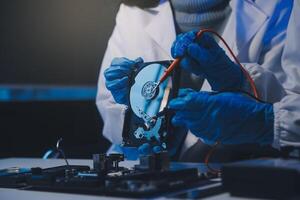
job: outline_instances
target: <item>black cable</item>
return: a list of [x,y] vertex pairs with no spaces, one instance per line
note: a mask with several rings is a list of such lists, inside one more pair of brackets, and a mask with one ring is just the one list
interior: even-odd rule
[[123,3],[129,6],[136,6],[140,8],[150,8],[155,7],[159,5],[160,0],[122,0],[122,4]]
[[223,93],[241,93],[246,95],[261,103],[272,104],[272,103],[264,101],[256,97],[252,94],[248,92],[241,90],[223,90],[221,91],[217,91],[213,93],[215,95]]

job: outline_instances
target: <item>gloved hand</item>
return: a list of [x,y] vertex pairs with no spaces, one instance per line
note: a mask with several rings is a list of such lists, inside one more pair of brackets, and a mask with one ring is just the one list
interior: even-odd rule
[[104,72],[104,76],[106,80],[105,83],[108,90],[110,90],[114,99],[117,103],[122,104],[129,105],[128,94],[129,96],[129,77],[132,72],[137,64],[142,63],[143,63],[143,59],[141,58],[137,58],[137,59],[133,61],[126,58],[114,58],[109,68],[107,68]]
[[207,79],[211,86],[214,91],[231,90],[236,90],[241,89],[244,80],[244,76],[242,71],[238,65],[231,61],[224,51],[216,42],[211,36],[205,33],[198,39],[195,39],[197,33],[196,31],[192,31],[187,33],[179,35],[173,44],[171,49],[171,53],[174,58],[182,57],[183,58],[180,64],[183,69]]
[[221,93],[203,92],[196,92],[191,89],[181,89],[178,98],[171,100],[168,107],[175,110],[175,115],[172,120],[173,125],[178,126],[184,126],[190,130],[194,134],[202,139],[206,144],[214,144],[217,140],[224,144],[242,144],[246,143],[266,145],[272,143],[273,139],[273,126],[274,122],[273,105],[271,104],[258,102],[247,95],[240,93],[225,92]]
[[145,143],[140,146],[138,148],[139,155],[149,155],[153,153],[158,153],[162,151],[163,150],[162,147],[158,146],[156,146],[152,147],[149,143]]

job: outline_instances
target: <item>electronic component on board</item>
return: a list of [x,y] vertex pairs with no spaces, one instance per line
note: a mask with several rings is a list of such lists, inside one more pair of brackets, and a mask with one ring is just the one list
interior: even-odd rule
[[93,167],[76,165],[68,165],[46,168],[35,167],[30,169],[14,168],[5,169],[0,171],[0,187],[18,188],[24,190],[28,190],[71,193],[109,196],[128,197],[132,198],[137,197],[156,197],[174,192],[183,191],[187,189],[196,187],[200,185],[213,185],[217,183],[200,173],[197,167],[177,167],[171,164],[167,152],[162,152],[144,156],[140,159],[140,163],[130,168],[125,167],[120,164],[124,159],[124,154],[93,154]]

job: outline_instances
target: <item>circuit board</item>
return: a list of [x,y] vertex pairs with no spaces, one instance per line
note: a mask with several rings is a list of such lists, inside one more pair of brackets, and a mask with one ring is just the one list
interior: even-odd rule
[[119,163],[124,159],[124,155],[120,154],[109,154],[111,155],[99,154],[93,156],[94,165],[92,169],[88,166],[70,165],[59,166],[50,168],[36,168],[26,169],[18,168],[1,170],[0,177],[0,187],[21,189],[26,190],[83,194],[93,195],[138,198],[142,197],[147,198],[157,197],[191,189],[206,185],[211,185],[216,183],[214,179],[215,175],[199,172],[198,168],[183,168],[185,167],[173,168],[167,159],[167,155],[163,152],[158,154],[142,157],[140,159],[140,163],[131,168],[120,167]]

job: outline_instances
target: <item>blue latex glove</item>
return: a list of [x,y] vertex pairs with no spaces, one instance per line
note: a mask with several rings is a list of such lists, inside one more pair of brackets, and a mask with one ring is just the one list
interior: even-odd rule
[[138,147],[138,151],[139,155],[148,155],[154,153],[158,153],[162,151],[167,150],[169,155],[171,157],[176,155],[180,149],[181,145],[185,139],[187,131],[187,129],[180,127],[174,127],[171,129],[169,129],[168,136],[167,135],[168,138],[166,142],[166,149],[161,146],[157,145],[152,145],[149,143],[145,143],[142,145]]
[[143,63],[143,59],[141,58],[137,58],[137,59],[133,61],[126,58],[114,58],[111,63],[110,67],[105,70],[104,72],[104,76],[106,80],[105,82],[107,89],[111,92],[114,99],[117,103],[122,104],[129,105],[129,97],[128,99],[129,91],[129,77],[132,72],[138,63]]
[[190,72],[203,77],[207,79],[211,86],[214,91],[231,90],[236,90],[241,89],[244,80],[244,76],[242,71],[238,65],[231,61],[224,51],[216,42],[211,36],[205,33],[199,39],[195,40],[197,32],[196,31],[192,31],[187,33],[179,35],[173,44],[171,49],[171,53],[174,58],[182,57],[183,58],[180,64],[182,68]]
[[191,89],[181,89],[178,98],[171,100],[169,104],[169,108],[174,109],[176,113],[172,120],[173,125],[178,126],[184,126],[197,136],[203,139],[206,144],[214,144],[217,140],[224,144],[237,144],[252,143],[264,145],[271,144],[273,141],[273,126],[274,122],[273,105],[271,104],[258,102],[251,97],[241,93],[223,92],[224,93],[201,92],[196,92]]
[[156,146],[152,147],[149,143],[144,143],[144,144],[138,147],[139,156],[140,155],[149,155],[153,153],[158,153],[162,151],[163,150],[162,147],[158,146]]

